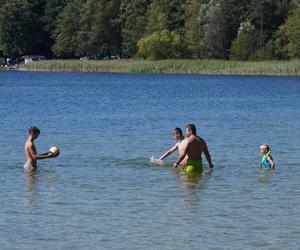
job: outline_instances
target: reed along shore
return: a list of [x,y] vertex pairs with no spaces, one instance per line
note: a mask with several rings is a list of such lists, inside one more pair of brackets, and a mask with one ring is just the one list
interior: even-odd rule
[[256,75],[285,76],[300,76],[300,60],[282,61],[243,61],[209,60],[174,59],[170,60],[160,60],[156,61],[137,59],[121,59],[117,60],[89,60],[85,61],[81,60],[48,60],[19,65],[16,70],[27,71],[37,71],[60,72],[101,72],[124,73],[168,73],[191,74],[213,74],[236,75]]

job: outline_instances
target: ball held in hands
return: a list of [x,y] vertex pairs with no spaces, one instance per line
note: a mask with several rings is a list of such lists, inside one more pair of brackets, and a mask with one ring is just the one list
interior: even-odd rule
[[49,151],[55,156],[53,157],[57,157],[60,153],[60,151],[58,147],[54,146],[52,147],[51,147]]

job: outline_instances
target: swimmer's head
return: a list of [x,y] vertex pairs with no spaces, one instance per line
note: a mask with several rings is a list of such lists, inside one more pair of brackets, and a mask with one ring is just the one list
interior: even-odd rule
[[189,137],[192,135],[196,135],[196,126],[194,124],[190,124],[186,126],[186,136]]
[[172,133],[173,137],[177,140],[184,138],[183,134],[181,129],[177,127],[177,128],[174,129]]
[[264,144],[260,146],[260,150],[262,154],[265,154],[270,151],[270,146],[268,144]]
[[40,135],[40,131],[39,128],[35,127],[37,126],[33,126],[29,128],[29,135],[30,135],[35,139]]

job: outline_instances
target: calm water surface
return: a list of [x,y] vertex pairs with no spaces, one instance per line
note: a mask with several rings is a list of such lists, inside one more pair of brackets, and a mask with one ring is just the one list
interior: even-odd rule
[[[82,74],[78,73],[38,73],[0,72],[0,165],[1,169],[0,216],[0,249],[299,249],[300,241],[300,97],[300,78],[178,75]],[[174,144],[171,134],[173,127],[183,127],[192,122],[197,125],[199,135],[206,139],[215,165],[214,171],[205,170],[202,176],[197,179],[189,179],[182,173],[171,168],[177,154],[167,159],[167,165],[161,167],[149,164],[149,158],[153,155],[157,157]],[[39,161],[40,170],[32,174],[24,173],[22,167],[24,163],[23,145],[27,137],[27,128],[36,124],[41,130],[41,135],[36,143],[39,152],[43,153],[53,145],[60,146],[61,154],[58,158]],[[263,173],[258,167],[260,159],[259,145],[266,142],[270,144],[277,166],[275,173]]]

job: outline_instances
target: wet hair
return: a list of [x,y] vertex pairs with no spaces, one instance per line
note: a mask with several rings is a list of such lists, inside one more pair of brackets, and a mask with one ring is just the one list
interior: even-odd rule
[[178,127],[176,127],[173,131],[174,134],[176,132],[177,133],[182,137],[184,137],[183,134],[182,130]]
[[29,133],[30,135],[35,134],[40,134],[40,132],[39,128],[35,127],[37,126],[33,126],[29,128]]
[[192,133],[192,134],[196,135],[196,126],[194,124],[190,124],[185,127],[188,128]]

